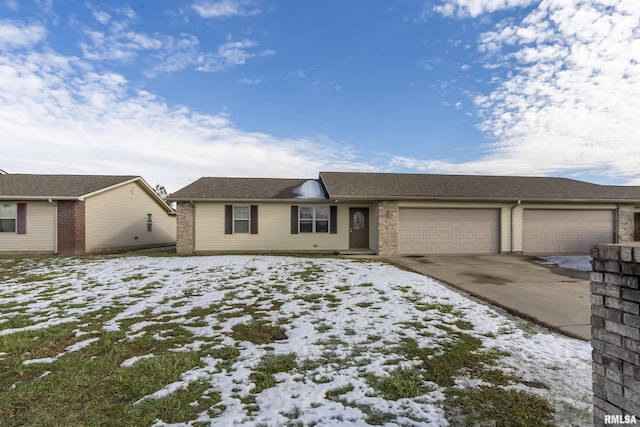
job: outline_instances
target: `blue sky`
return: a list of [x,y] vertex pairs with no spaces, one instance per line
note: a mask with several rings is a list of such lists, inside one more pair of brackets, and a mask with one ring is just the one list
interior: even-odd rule
[[635,0],[288,0],[160,0],[150,1],[0,0],[0,168],[8,172],[134,174],[176,190],[201,176],[316,177],[320,170],[462,174],[566,176],[599,183],[640,185],[640,11]]

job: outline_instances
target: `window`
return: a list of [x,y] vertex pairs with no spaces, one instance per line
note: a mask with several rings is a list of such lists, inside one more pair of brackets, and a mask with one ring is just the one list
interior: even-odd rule
[[17,211],[17,204],[0,204],[0,232],[9,232],[16,233]]
[[147,232],[152,232],[153,227],[152,218],[152,214],[148,213],[147,216]]
[[250,233],[250,206],[234,206],[233,217],[234,223],[234,233]]
[[307,206],[299,206],[299,233],[329,233],[330,208],[326,206],[311,207]]
[[258,205],[248,205],[225,205],[224,228],[224,234],[233,234],[237,233],[244,234],[258,234]]

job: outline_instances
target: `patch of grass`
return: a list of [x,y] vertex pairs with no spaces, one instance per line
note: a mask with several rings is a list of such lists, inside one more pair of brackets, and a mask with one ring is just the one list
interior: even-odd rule
[[337,400],[338,397],[343,395],[349,392],[354,390],[354,386],[350,384],[341,387],[337,387],[329,390],[325,392],[325,397],[328,399],[333,400]]
[[232,337],[237,340],[248,341],[255,344],[264,344],[273,342],[279,340],[285,340],[287,337],[284,329],[278,326],[271,325],[263,321],[255,321],[248,323],[238,324],[232,327]]
[[500,387],[490,386],[483,386],[475,388],[460,390],[449,390],[447,394],[448,398],[444,409],[450,422],[454,425],[487,425],[489,419],[492,425],[509,427],[530,426],[552,426],[554,418],[552,408],[546,400],[536,395],[516,390],[508,390]]
[[415,368],[409,369],[399,368],[391,372],[387,376],[383,377],[369,376],[369,384],[381,394],[385,399],[396,400],[404,398],[413,398],[434,390],[432,388],[424,386],[424,381],[420,370]]
[[[98,325],[93,325],[93,336],[100,339],[79,351],[65,352],[65,347],[86,338],[74,336],[77,324],[51,326],[47,330],[30,331],[1,336],[0,351],[5,352],[3,366],[0,370],[0,383],[14,385],[0,390],[0,399],[3,403],[0,413],[0,425],[151,425],[157,418],[170,422],[186,422],[196,417],[204,408],[189,405],[206,391],[211,385],[203,383],[194,383],[161,399],[147,399],[136,406],[135,401],[181,378],[182,373],[201,365],[201,355],[196,352],[175,352],[167,350],[177,344],[174,340],[157,341],[150,338],[148,334],[134,340],[124,339],[124,332],[110,332],[100,329]],[[23,360],[61,354],[65,353],[51,364],[22,365]],[[123,360],[136,355],[146,354],[153,350],[154,358],[142,359],[130,367],[124,368],[120,366]]]
[[269,354],[264,356],[258,364],[249,378],[255,384],[255,388],[251,392],[257,394],[264,390],[275,386],[276,382],[274,374],[282,372],[289,372],[297,367],[296,355],[292,353],[287,354]]
[[321,267],[313,263],[306,263],[304,270],[294,272],[290,275],[293,277],[298,278],[305,282],[315,282],[321,279],[324,271]]

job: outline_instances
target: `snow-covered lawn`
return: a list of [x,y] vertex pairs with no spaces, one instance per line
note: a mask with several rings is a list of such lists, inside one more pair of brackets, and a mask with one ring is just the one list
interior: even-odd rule
[[[98,365],[109,348],[124,348],[110,374],[122,379],[135,369],[150,373],[170,355],[196,355],[195,362],[181,370],[177,378],[133,396],[126,409],[162,401],[197,389],[196,395],[183,405],[193,409],[191,418],[177,420],[154,414],[152,425],[189,424],[225,426],[330,425],[442,426],[459,423],[470,395],[464,391],[491,392],[509,390],[505,395],[546,399],[554,411],[554,425],[589,425],[591,421],[591,349],[588,343],[554,334],[467,298],[430,279],[383,263],[345,259],[254,256],[166,257],[137,257],[0,259],[0,368],[1,399],[51,380],[57,375],[70,375],[62,370],[66,358],[86,357],[85,366]],[[22,336],[38,339],[67,324],[74,333],[65,342],[47,349],[33,348],[23,353],[8,338]],[[429,371],[463,343],[469,346],[473,364],[461,365],[451,356],[452,377]],[[0,423],[11,411],[0,411]],[[13,368],[20,374],[6,374]],[[146,347],[134,345],[144,340]]]

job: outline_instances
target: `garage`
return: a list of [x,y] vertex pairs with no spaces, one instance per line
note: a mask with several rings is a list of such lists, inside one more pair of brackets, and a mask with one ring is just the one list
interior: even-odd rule
[[587,253],[593,244],[602,243],[612,243],[614,239],[614,230],[615,218],[613,210],[547,210],[525,209],[523,227],[523,248],[525,253]]
[[399,208],[399,223],[398,250],[400,254],[453,253],[498,253],[499,247],[500,214],[498,209],[473,209]]

